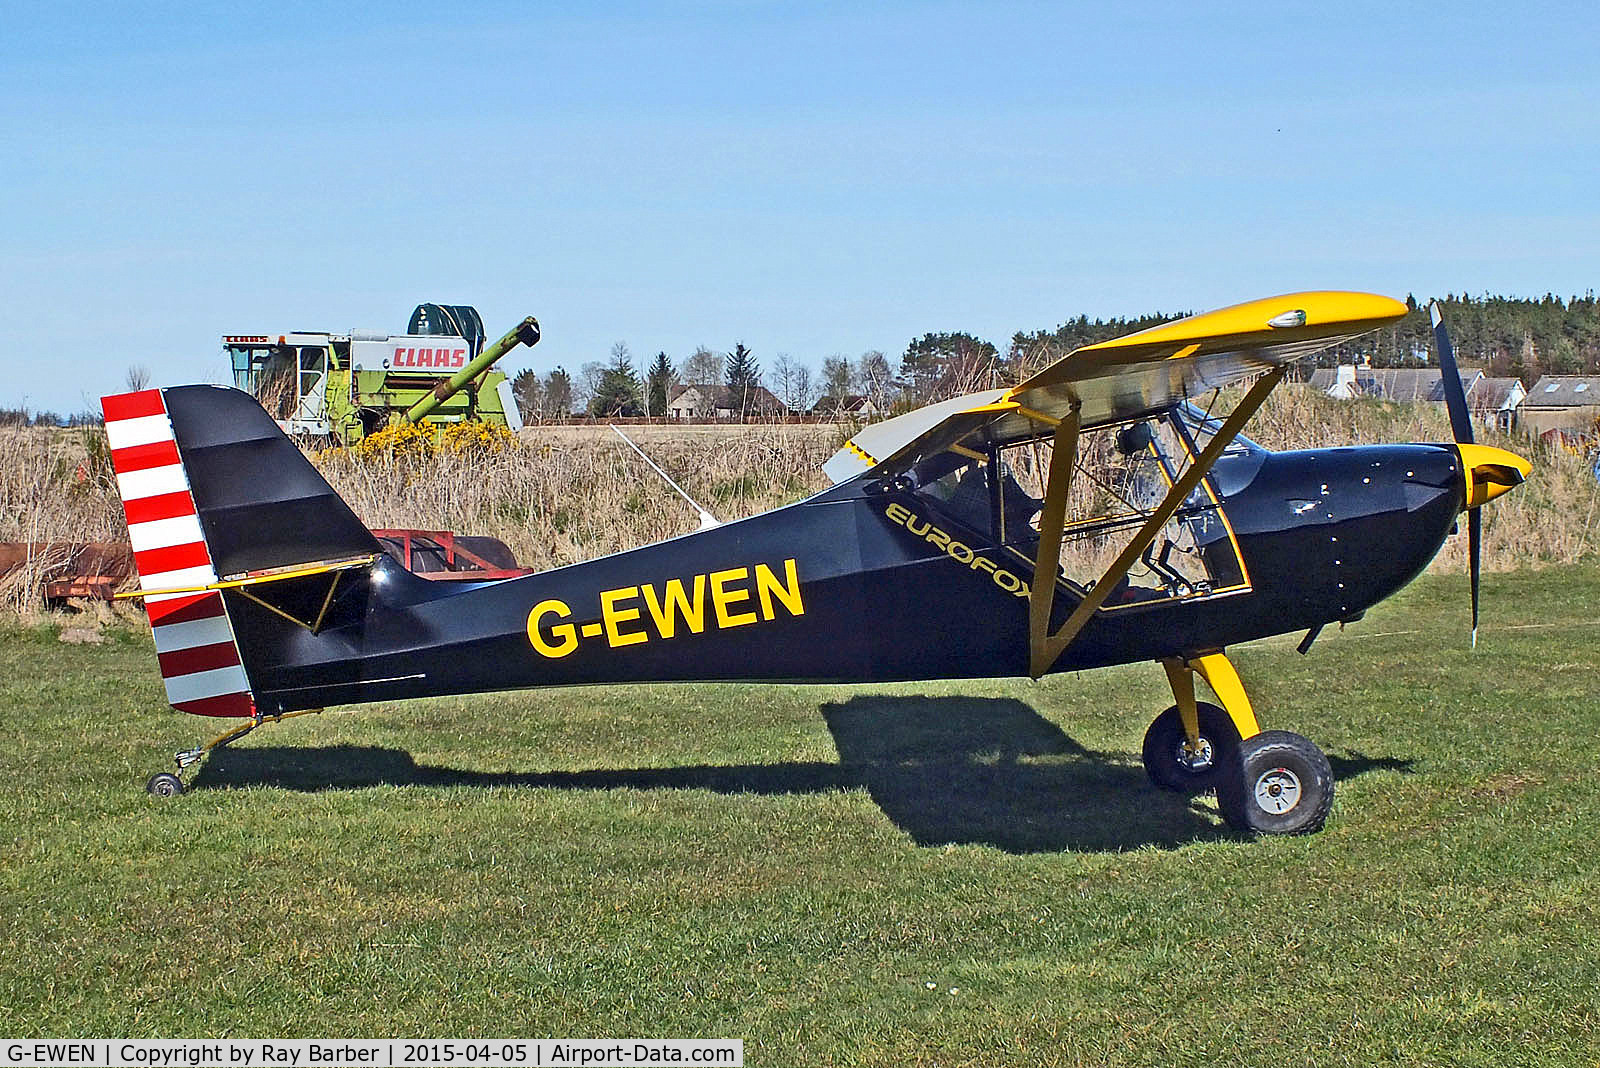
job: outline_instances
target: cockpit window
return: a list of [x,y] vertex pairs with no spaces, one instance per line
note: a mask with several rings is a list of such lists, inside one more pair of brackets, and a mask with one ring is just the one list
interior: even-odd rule
[[[1176,411],[1084,431],[1078,440],[1077,459],[1066,502],[1060,579],[1081,591],[1093,585],[1137,534],[1221,424],[1187,405]],[[1048,437],[980,453],[961,446],[928,458],[911,470],[908,487],[937,513],[1032,564],[1038,553],[1039,529],[1052,448]],[[1108,610],[1141,602],[1202,596],[1249,588],[1237,548],[1212,485],[1203,480],[1165,523],[1105,604]],[[1217,466],[1257,465],[1266,452],[1252,442],[1236,438]]]
[[1023,489],[1014,474],[1003,464],[992,472],[988,456],[971,457],[951,450],[928,459],[913,469],[916,492],[944,515],[989,538],[991,544],[1023,542],[1037,537],[1037,526],[1042,494],[1035,495]]
[[[1252,481],[1269,454],[1269,450],[1241,434],[1236,436],[1224,450],[1211,472],[1211,480],[1218,494],[1225,499],[1240,491]],[[1175,412],[1196,453],[1203,451],[1222,426],[1223,419],[1208,414],[1192,403],[1184,402],[1176,407]]]
[[925,460],[914,469],[917,493],[934,504],[938,510],[973,530],[988,535],[992,533],[992,513],[986,461],[953,452],[944,452]]
[[[1161,415],[1085,431],[1079,438],[1077,462],[1067,497],[1063,537],[1061,578],[1079,589],[1087,589],[1104,574],[1186,471],[1196,451],[1177,416]],[[1243,569],[1217,499],[1203,481],[1163,526],[1106,603],[1108,609],[1146,601],[1202,596],[1245,587]],[[1031,505],[1025,526],[1006,529],[1005,545],[1031,561],[1038,555],[1038,524],[1050,461],[1051,444],[1043,439],[1005,448],[999,451],[999,471]]]
[[[1222,427],[1224,419],[1209,414],[1189,401],[1178,404],[1175,411],[1198,450],[1203,450]],[[1236,436],[1224,450],[1223,456],[1254,454],[1265,454],[1267,450],[1242,434]]]

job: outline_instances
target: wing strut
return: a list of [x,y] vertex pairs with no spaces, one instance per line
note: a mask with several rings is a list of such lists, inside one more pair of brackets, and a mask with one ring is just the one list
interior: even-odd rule
[[1054,579],[1060,568],[1060,551],[1064,533],[1066,504],[1077,456],[1081,405],[1073,404],[1066,417],[1056,426],[1043,506],[1040,518],[1040,537],[1029,604],[1030,675],[1037,679],[1057,657],[1044,658],[1056,586]]
[[1054,664],[1201,480],[1282,378],[1286,369],[1280,365],[1257,380],[1207,445],[1170,488],[1160,504],[1055,634],[1048,631],[1059,570],[1067,497],[1076,460],[1079,426],[1078,411],[1075,406],[1057,427],[1040,524],[1040,538],[1029,608],[1029,636],[1030,676],[1038,679]]

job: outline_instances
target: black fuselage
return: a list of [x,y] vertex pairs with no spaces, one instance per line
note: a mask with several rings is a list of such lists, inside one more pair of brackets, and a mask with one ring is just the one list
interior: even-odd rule
[[[582,683],[705,680],[879,681],[1026,675],[1028,668],[1028,593],[1031,546],[1008,545],[959,522],[907,488],[882,488],[860,477],[776,511],[594,561],[490,584],[435,583],[412,575],[387,557],[343,592],[320,633],[293,626],[235,593],[226,596],[258,708],[267,713],[339,703]],[[1233,644],[1355,617],[1414,578],[1437,553],[1463,504],[1461,460],[1451,445],[1394,445],[1224,456],[1210,476],[1248,581],[1238,592],[1145,601],[1101,609],[1051,669],[1062,671],[1214,651]],[[1063,582],[1053,605],[1058,626],[1084,593]]]

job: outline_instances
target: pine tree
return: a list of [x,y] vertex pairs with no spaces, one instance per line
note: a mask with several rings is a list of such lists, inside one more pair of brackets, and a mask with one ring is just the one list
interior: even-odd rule
[[570,414],[572,406],[572,395],[573,391],[571,376],[563,367],[558,366],[547,375],[544,385],[544,398],[545,410],[551,417],[560,418]]
[[660,351],[649,369],[647,380],[647,392],[646,415],[666,415],[672,386],[677,383],[677,374],[673,363],[664,351]]
[[930,333],[910,343],[901,361],[901,374],[909,379],[918,399],[923,403],[975,390],[991,384],[997,369],[997,350],[993,344],[963,332],[949,333]]
[[544,401],[544,387],[538,374],[530,369],[526,369],[519,372],[512,381],[512,391],[522,417],[525,421],[536,420],[541,414]]
[[626,345],[620,342],[613,347],[611,360],[601,371],[589,405],[589,414],[596,417],[615,416],[635,416],[641,414],[643,403],[643,390]]
[[729,393],[729,404],[739,412],[741,421],[755,403],[755,390],[760,386],[760,369],[751,352],[742,342],[737,342],[734,351],[727,354],[725,365],[725,380]]

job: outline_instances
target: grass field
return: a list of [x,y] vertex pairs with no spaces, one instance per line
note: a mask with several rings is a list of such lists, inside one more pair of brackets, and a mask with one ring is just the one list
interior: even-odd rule
[[59,644],[50,628],[0,630],[0,828],[0,1034],[66,1036],[744,1036],[748,1065],[1600,1064],[1600,810],[1594,768],[1600,722],[1600,567],[1487,576],[1481,648],[1467,649],[1465,580],[1428,577],[1300,658],[1290,637],[1235,650],[1266,723],[1306,732],[1332,755],[1340,795],[1326,832],[1308,839],[1240,841],[1224,832],[1210,801],[1190,803],[1146,786],[1136,753],[1148,718],[1171,701],[1153,664],[1046,681],[843,688],[688,686],[570,690],[380,706],[272,726],[213,759],[190,794],[163,802],[142,793],[143,780],[214,725],[166,711],[147,635],[124,632],[103,646]]

